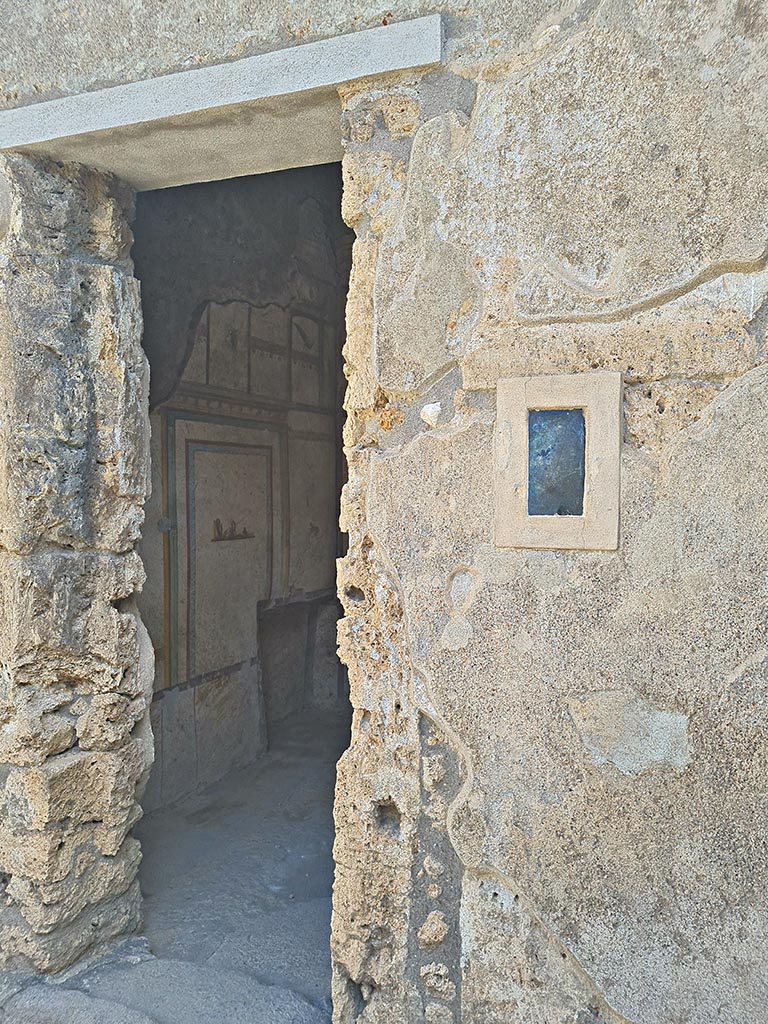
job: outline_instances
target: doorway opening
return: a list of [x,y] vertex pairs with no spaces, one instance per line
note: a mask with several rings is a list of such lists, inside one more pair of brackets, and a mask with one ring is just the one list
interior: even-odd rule
[[337,504],[345,472],[341,451],[344,319],[353,237],[341,220],[341,172],[334,164],[141,193],[136,204],[133,257],[142,292],[144,346],[150,363],[153,484],[140,548],[148,578],[138,605],[156,651],[156,689],[152,713],[157,759],[143,801],[145,818],[136,830],[144,850],[145,933],[155,960],[132,974],[131,1004],[147,1010],[145,987],[176,985],[189,1019],[224,1019],[221,991],[239,992],[255,1007],[254,985],[286,1004],[287,1020],[330,1019],[330,922],[335,764],[349,740],[350,713],[346,676],[336,656],[335,558],[343,554]]

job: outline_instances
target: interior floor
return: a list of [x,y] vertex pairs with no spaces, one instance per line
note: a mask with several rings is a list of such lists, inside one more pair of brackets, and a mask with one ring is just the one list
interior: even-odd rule
[[332,808],[336,761],[348,744],[350,712],[312,709],[293,715],[273,727],[269,751],[255,763],[178,804],[147,815],[136,831],[143,844],[142,886],[145,896],[145,938],[124,942],[112,955],[46,982],[37,982],[0,997],[2,1024],[220,1024],[326,1024],[331,1020],[329,947],[334,834]]

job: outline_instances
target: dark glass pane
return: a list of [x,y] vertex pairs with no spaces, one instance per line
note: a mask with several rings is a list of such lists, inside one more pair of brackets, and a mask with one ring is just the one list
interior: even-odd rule
[[583,409],[561,410],[530,410],[528,414],[528,515],[583,515],[583,505],[585,470],[585,422]]

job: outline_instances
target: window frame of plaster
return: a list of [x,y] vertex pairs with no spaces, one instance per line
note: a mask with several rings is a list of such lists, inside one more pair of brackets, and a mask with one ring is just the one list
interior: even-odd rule
[[[501,548],[521,548],[575,550],[617,550],[619,537],[621,430],[622,424],[622,376],[620,372],[599,371],[580,374],[518,376],[499,380],[497,388],[497,412],[495,442],[495,546]],[[528,515],[529,412],[533,411],[583,409],[586,431],[583,515]]]

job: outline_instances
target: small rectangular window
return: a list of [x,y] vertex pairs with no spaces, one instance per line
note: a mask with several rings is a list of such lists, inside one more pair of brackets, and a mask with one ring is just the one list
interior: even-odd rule
[[580,408],[528,410],[528,516],[582,516],[584,500],[586,435],[584,410]]

